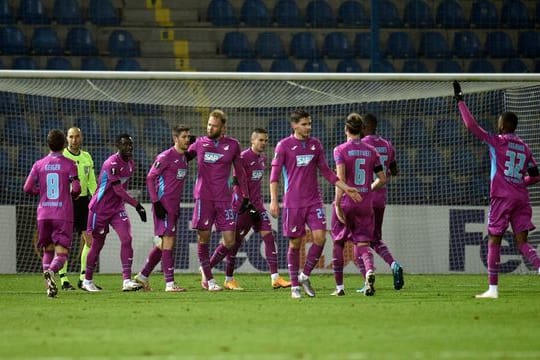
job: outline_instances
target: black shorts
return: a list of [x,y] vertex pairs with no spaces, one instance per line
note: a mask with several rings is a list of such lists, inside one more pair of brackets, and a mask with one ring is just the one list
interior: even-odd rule
[[78,233],[80,233],[87,230],[88,208],[90,197],[88,196],[84,196],[77,199],[73,201],[74,217],[74,230]]

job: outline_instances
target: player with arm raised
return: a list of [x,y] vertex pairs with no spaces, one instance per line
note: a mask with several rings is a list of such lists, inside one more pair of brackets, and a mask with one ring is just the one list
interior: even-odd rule
[[345,130],[347,141],[334,149],[334,158],[336,163],[338,178],[349,186],[356,188],[362,196],[362,202],[355,202],[339,188],[336,187],[336,194],[334,203],[335,215],[332,219],[332,233],[334,242],[333,253],[333,266],[336,283],[336,290],[331,294],[338,296],[344,295],[343,271],[344,261],[343,253],[345,241],[350,238],[354,245],[354,255],[357,263],[362,263],[365,270],[366,283],[364,289],[364,295],[373,296],[375,292],[375,279],[373,257],[370,246],[374,239],[375,221],[373,203],[375,192],[386,184],[386,177],[379,153],[374,147],[361,140],[363,124],[361,116],[356,113],[352,113],[346,117]]
[[[198,230],[198,253],[202,277],[201,286],[205,289],[212,292],[222,290],[213,277],[211,269],[226,256],[235,243],[236,213],[232,206],[232,194],[229,183],[232,166],[239,181],[242,197],[249,201],[246,182],[245,171],[242,166],[240,155],[241,151],[239,142],[235,139],[225,135],[227,117],[222,110],[214,110],[210,113],[207,125],[207,136],[199,137],[189,148],[187,154],[188,158],[197,158],[198,174],[194,190],[195,205],[192,220],[192,227]],[[211,265],[209,250],[209,245],[212,227],[215,223],[216,231],[221,231],[223,239],[214,252]]]
[[81,189],[77,174],[77,167],[73,161],[64,157],[62,153],[65,141],[65,134],[60,130],[55,129],[48,133],[47,140],[50,151],[48,155],[34,163],[24,185],[24,191],[30,194],[39,195],[39,203],[37,209],[38,237],[37,247],[43,249],[42,266],[47,286],[47,295],[54,298],[58,291],[54,276],[63,266],[67,259],[72,240],[73,226],[73,210],[72,197],[77,197],[80,193]]
[[540,176],[537,164],[528,145],[515,133],[519,120],[514,112],[504,112],[498,119],[498,134],[490,134],[479,126],[466,105],[460,83],[453,81],[454,94],[462,119],[466,127],[471,133],[489,146],[489,150],[491,162],[490,191],[490,205],[488,219],[488,234],[489,238],[487,260],[489,289],[483,293],[475,296],[478,298],[498,298],[498,277],[500,261],[501,240],[509,225],[511,225],[517,247],[523,256],[540,272],[540,259],[535,249],[528,241],[528,233],[536,228],[532,222],[532,211],[527,186],[540,182]]
[[[319,140],[310,136],[312,120],[310,114],[302,110],[294,110],[290,117],[290,123],[294,133],[290,136],[283,139],[276,145],[270,180],[270,191],[271,195],[270,214],[274,217],[279,216],[278,191],[279,179],[282,172],[285,180],[284,190],[282,219],[283,225],[283,234],[289,238],[288,261],[288,267],[292,285],[291,290],[291,297],[296,299],[301,298],[300,284],[309,297],[314,297],[315,293],[311,285],[309,277],[313,269],[321,256],[326,238],[326,219],[318,182],[317,169],[330,182],[349,194],[354,201],[360,201],[361,197],[357,190],[343,183],[328,166],[324,153],[322,145]],[[305,228],[306,224],[311,229],[313,242],[308,252],[303,270],[299,275],[300,263],[300,248],[302,238],[306,235]]]
[[173,251],[176,238],[181,197],[188,170],[188,163],[185,154],[190,144],[190,132],[188,127],[184,125],[177,125],[172,130],[173,146],[158,155],[147,175],[147,188],[153,205],[154,233],[156,237],[160,237],[161,241],[151,249],[143,268],[135,277],[135,281],[142,285],[145,290],[150,290],[149,277],[156,265],[161,261],[166,285],[165,292],[182,292],[186,290],[174,283],[174,274],[175,264]]
[[125,202],[135,207],[142,221],[146,223],[146,212],[142,205],[127,192],[128,183],[134,173],[133,148],[133,140],[129,134],[119,134],[116,139],[116,145],[118,152],[110,156],[103,164],[99,177],[97,190],[91,199],[89,206],[88,229],[92,237],[92,245],[88,255],[86,271],[82,286],[83,290],[94,292],[100,291],[93,282],[93,275],[101,251],[104,245],[105,239],[109,231],[109,226],[113,227],[121,242],[120,259],[121,258],[123,280],[122,291],[134,291],[140,289],[141,285],[131,279],[133,252],[132,244],[131,225],[125,209]]

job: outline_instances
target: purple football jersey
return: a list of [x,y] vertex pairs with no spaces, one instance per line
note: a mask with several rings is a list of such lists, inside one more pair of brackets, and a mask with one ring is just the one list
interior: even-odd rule
[[241,153],[242,164],[246,173],[247,185],[250,196],[250,202],[260,211],[265,211],[261,191],[261,183],[266,167],[266,156],[263,154],[257,154],[249,148]]
[[[393,146],[390,141],[378,135],[368,135],[362,138],[362,142],[368,144],[372,146],[376,149],[380,156],[380,160],[387,178],[391,175],[389,169],[390,164],[395,161],[395,150]],[[373,192],[372,198],[374,207],[385,207],[386,202],[387,190],[386,186],[383,187]]]

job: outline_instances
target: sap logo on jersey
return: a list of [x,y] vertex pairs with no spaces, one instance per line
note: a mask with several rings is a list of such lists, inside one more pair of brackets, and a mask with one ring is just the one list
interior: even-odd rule
[[296,165],[299,167],[304,167],[308,165],[313,158],[315,156],[311,154],[308,155],[297,155],[296,158]]
[[204,162],[209,163],[214,163],[216,162],[224,156],[224,154],[215,153],[211,152],[205,152],[204,157]]
[[264,170],[254,170],[252,173],[251,180],[255,181],[259,180],[263,177],[264,173]]
[[186,175],[187,171],[186,169],[178,169],[177,173],[176,178],[179,180],[183,179]]

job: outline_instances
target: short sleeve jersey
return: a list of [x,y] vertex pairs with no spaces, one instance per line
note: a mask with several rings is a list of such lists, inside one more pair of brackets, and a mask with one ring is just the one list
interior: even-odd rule
[[91,156],[88,152],[81,150],[79,154],[74,154],[70,152],[66,147],[63,152],[64,156],[72,160],[77,164],[78,174],[81,186],[81,192],[80,196],[90,196],[95,193],[97,185],[95,175],[94,164],[93,160]]

